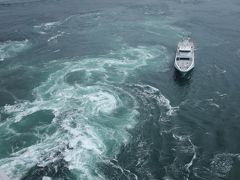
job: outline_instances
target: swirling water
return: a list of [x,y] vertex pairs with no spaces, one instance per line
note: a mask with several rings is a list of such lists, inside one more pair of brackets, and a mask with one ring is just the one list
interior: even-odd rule
[[[45,1],[41,0],[11,1],[0,1],[0,137],[0,168],[13,179],[169,179],[239,179],[240,160],[239,127],[239,85],[238,81],[240,64],[239,59],[240,44],[238,38],[240,24],[239,20],[240,4],[235,0],[211,0],[201,0],[143,1],[139,2],[131,1]],[[174,71],[173,64],[176,42],[188,34],[192,37],[196,45],[196,68],[184,78]]]

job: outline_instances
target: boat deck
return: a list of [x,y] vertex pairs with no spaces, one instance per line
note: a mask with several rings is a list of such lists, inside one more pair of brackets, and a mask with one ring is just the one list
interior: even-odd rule
[[191,66],[192,62],[192,60],[179,60],[181,61],[177,61],[176,64],[178,65],[179,69],[185,71]]
[[188,39],[181,41],[178,43],[177,50],[175,58],[175,65],[176,69],[177,69],[182,72],[186,72],[190,70],[194,67],[194,45],[192,41],[189,40],[191,39]]

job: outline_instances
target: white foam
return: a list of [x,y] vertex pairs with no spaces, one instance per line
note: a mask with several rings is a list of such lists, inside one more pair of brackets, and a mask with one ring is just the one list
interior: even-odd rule
[[215,103],[209,103],[210,105],[216,107],[216,108],[220,108],[220,105],[219,105]]
[[[197,156],[196,147],[192,142],[190,138],[188,138],[188,140],[192,146],[193,155],[192,158],[189,163],[185,164],[184,166],[186,169],[188,173],[188,176],[189,176],[190,171],[190,167],[194,164],[193,163]],[[187,176],[187,180],[188,178]]]
[[42,155],[48,153],[49,151],[53,151],[57,150],[58,144],[63,143],[60,141],[55,141],[57,140],[55,136],[45,138],[44,143],[43,143],[32,145],[31,147],[25,148],[17,152],[10,154],[12,155],[8,158],[1,159],[0,162],[1,168],[4,169],[11,179],[19,179],[27,170],[33,166],[38,162],[40,162],[41,158]]
[[[5,158],[0,160],[0,166],[14,179],[21,177],[28,169],[36,164],[40,166],[45,166],[49,162],[55,161],[57,157],[54,157],[54,153],[67,145],[71,148],[62,151],[65,160],[69,162],[69,168],[81,172],[81,177],[91,179],[101,179],[100,175],[93,175],[99,173],[92,173],[95,169],[95,163],[105,157],[105,153],[111,148],[113,153],[117,153],[121,144],[128,142],[128,133],[126,130],[133,127],[135,123],[135,118],[138,114],[137,107],[134,97],[123,89],[112,84],[117,83],[124,82],[129,73],[146,64],[150,60],[158,56],[158,50],[155,48],[151,49],[144,47],[133,48],[129,47],[97,58],[76,59],[72,61],[62,64],[62,69],[51,74],[47,80],[38,87],[33,90],[36,98],[33,102],[27,101],[19,102],[14,105],[6,105],[3,110],[7,113],[11,115],[6,122],[10,124],[21,121],[24,117],[36,112],[44,110],[49,110],[53,112],[55,117],[49,126],[57,127],[57,131],[53,134],[45,137],[40,141],[35,144],[16,152],[11,153],[11,157]],[[66,80],[67,74],[85,69],[87,75],[84,81],[88,82],[93,79],[92,75],[96,72],[104,75],[100,82],[97,81],[92,84],[69,84]],[[114,112],[119,108],[128,108],[121,118],[114,117]],[[126,101],[131,101],[132,107],[125,107]],[[118,94],[123,94],[128,97],[124,101]],[[105,125],[107,121],[111,126]],[[118,79],[111,79],[111,76]],[[113,141],[115,145],[110,145]],[[59,66],[58,60],[56,66]],[[54,66],[53,62],[50,66]],[[111,68],[115,69],[112,72]]]
[[[210,106],[217,107],[215,108],[220,108],[220,105],[216,103],[215,103],[213,98],[208,98],[210,99],[206,99],[206,100]],[[220,96],[221,96],[221,95],[220,94]]]
[[163,179],[164,180],[175,180],[173,178],[168,176],[164,176]]
[[87,100],[85,101],[90,101],[91,104],[95,104],[95,108],[93,110],[94,113],[100,112],[109,113],[117,107],[117,101],[114,96],[106,92],[98,92],[85,96],[82,97],[85,99]]
[[61,37],[66,33],[62,32],[57,32],[59,33],[51,37],[47,40],[48,42],[56,40],[60,37]]
[[218,91],[215,92],[221,97],[224,97],[228,95],[226,93],[222,93]]
[[215,69],[219,72],[222,73],[226,73],[226,70],[217,66],[218,65],[214,65]]
[[33,26],[33,28],[37,30],[38,32],[38,33],[42,34],[46,34],[51,31],[53,31],[58,27],[67,23],[71,20],[75,18],[77,19],[78,18],[92,18],[93,16],[98,17],[102,14],[99,12],[91,12],[89,13],[81,14],[77,14],[69,16],[64,19],[62,19],[58,21],[48,22]]
[[56,22],[51,22],[43,23],[39,25],[36,25],[33,27],[39,31],[39,33],[45,33],[43,34],[47,33],[44,31],[48,31],[62,24],[61,23],[60,21],[54,21]]
[[184,179],[187,180],[189,179],[189,176],[191,171],[190,169],[193,165],[194,161],[197,157],[197,146],[193,144],[191,140],[189,135],[178,135],[173,133],[172,136],[176,141],[177,143],[177,149],[174,149],[175,152],[176,150],[189,156],[189,154],[192,154],[192,157],[190,161],[184,165],[184,169],[186,170],[186,175],[185,173]]
[[51,180],[52,178],[47,176],[43,176],[42,179],[43,180]]
[[240,160],[238,159],[240,155],[238,154],[227,153],[223,153],[221,154],[215,154],[213,159],[212,160],[210,164],[211,164],[211,170],[214,175],[215,176],[219,178],[224,178],[232,168],[233,164],[234,164],[234,160]]
[[148,85],[135,84],[134,86],[136,86],[142,88],[143,88],[143,93],[147,96],[151,97],[157,100],[159,106],[164,106],[169,110],[166,113],[166,115],[171,116],[175,115],[176,111],[177,112],[179,108],[179,106],[174,106],[176,107],[171,106],[170,101],[170,100],[165,97],[165,96],[160,93],[160,90],[152,86]]
[[185,136],[181,135],[183,136],[180,135],[172,134],[173,138],[177,140],[182,142],[187,140],[189,137],[190,136]]
[[8,58],[14,57],[18,55],[17,54],[23,51],[28,49],[31,45],[31,43],[27,39],[23,41],[8,41],[0,43],[0,61],[2,61]]
[[56,53],[60,51],[60,50],[61,49],[58,49],[52,52]]

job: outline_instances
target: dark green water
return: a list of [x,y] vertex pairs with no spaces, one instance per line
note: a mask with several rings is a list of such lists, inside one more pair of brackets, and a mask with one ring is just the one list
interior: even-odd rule
[[[13,179],[35,180],[50,179],[122,179],[205,180],[240,180],[240,91],[240,70],[240,43],[239,39],[240,29],[240,3],[236,0],[171,0],[115,1],[55,0],[51,1],[45,0],[0,0],[0,153],[0,167]],[[197,49],[195,69],[185,77],[181,77],[173,68],[173,62],[177,42],[187,35],[191,36]]]

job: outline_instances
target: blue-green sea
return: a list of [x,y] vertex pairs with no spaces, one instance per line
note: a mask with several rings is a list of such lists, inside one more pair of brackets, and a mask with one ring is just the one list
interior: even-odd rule
[[[188,180],[240,180],[240,24],[240,0],[81,0],[0,0],[0,168],[13,180]],[[196,46],[194,70],[184,76],[175,71],[173,64],[178,41],[189,36]]]

